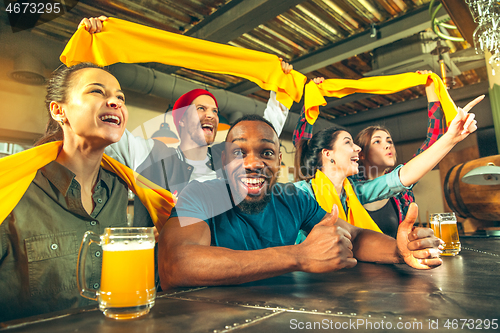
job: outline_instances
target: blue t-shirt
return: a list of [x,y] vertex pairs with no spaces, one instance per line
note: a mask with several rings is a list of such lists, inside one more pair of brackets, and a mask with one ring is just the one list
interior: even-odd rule
[[261,213],[255,214],[245,214],[238,207],[234,206],[230,198],[230,191],[224,180],[217,179],[200,183],[196,181],[191,182],[181,193],[181,195],[171,216],[180,218],[181,226],[183,222],[182,217],[189,217],[204,220],[209,226],[211,233],[211,245],[229,248],[235,250],[256,250],[271,247],[290,245],[294,245],[300,229],[310,232],[315,225],[320,222],[326,213],[317,203],[314,198],[291,183],[285,184],[276,184],[273,189],[270,201]]

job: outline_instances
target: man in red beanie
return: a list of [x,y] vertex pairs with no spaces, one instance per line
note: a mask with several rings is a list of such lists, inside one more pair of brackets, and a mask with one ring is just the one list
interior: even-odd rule
[[[202,181],[214,179],[222,176],[221,155],[224,145],[211,146],[215,139],[219,121],[217,100],[211,93],[202,89],[194,89],[184,94],[175,102],[172,114],[181,142],[177,148],[168,147],[160,141],[135,137],[130,132],[126,131],[121,140],[117,143],[106,148],[105,153],[138,172],[142,175],[175,194],[180,192],[190,181],[195,180]],[[279,134],[283,127],[288,114],[288,109],[276,100],[276,93],[272,92],[264,115],[275,127]],[[134,206],[134,225],[141,226],[153,226],[152,222],[146,209],[137,199]],[[79,23],[90,33],[99,33],[102,28],[102,21],[108,20],[104,15],[97,18],[85,18]],[[293,69],[292,65],[282,61],[282,70],[288,74]]]
[[[213,143],[215,139],[219,122],[218,113],[218,105],[215,97],[209,92],[203,89],[194,89],[184,94],[175,102],[172,113],[174,123],[180,138],[179,153],[177,154],[180,160],[187,163],[186,168],[189,174],[189,178],[185,175],[172,175],[170,179],[182,179],[188,182],[194,179],[199,181],[203,181],[217,178],[214,166],[212,155],[213,147],[209,150],[209,146]],[[217,165],[217,170],[221,168]],[[170,161],[174,163],[177,161]]]
[[[153,140],[154,144],[147,157],[135,170],[145,177],[174,193],[180,193],[188,183],[194,180],[202,182],[223,177],[222,170],[221,154],[225,147],[223,143],[213,145],[217,132],[219,121],[217,99],[209,92],[202,89],[194,89],[183,95],[175,102],[172,113],[175,125],[180,138],[180,145],[176,148],[168,147],[160,141]],[[264,113],[280,132],[289,111],[275,99],[275,93],[271,91],[271,97]],[[139,200],[135,200],[134,209],[134,226],[153,226],[152,222],[146,209]],[[131,139],[127,131],[122,141],[128,141],[129,149],[133,141],[137,142],[137,138]],[[282,67],[286,74],[291,71],[292,66],[283,62]],[[144,153],[145,149],[135,147],[129,150],[141,151]],[[144,145],[142,140],[139,145]],[[120,142],[114,146],[120,146]]]

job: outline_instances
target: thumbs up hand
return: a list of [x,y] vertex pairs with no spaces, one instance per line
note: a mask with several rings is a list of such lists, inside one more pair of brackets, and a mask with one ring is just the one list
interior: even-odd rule
[[305,241],[297,246],[299,250],[297,256],[300,270],[308,272],[320,273],[338,270],[344,268],[352,268],[357,264],[357,260],[353,256],[351,238],[351,234],[345,229],[339,226],[338,215],[338,208],[334,205],[331,214],[327,214],[311,231]]
[[432,229],[426,228],[412,228],[418,214],[418,208],[416,204],[412,203],[409,208],[408,212],[404,221],[399,226],[397,234],[397,243],[398,249],[405,262],[410,266],[417,269],[429,269],[437,267],[441,265],[442,261],[439,257],[442,247],[443,241],[436,237]]

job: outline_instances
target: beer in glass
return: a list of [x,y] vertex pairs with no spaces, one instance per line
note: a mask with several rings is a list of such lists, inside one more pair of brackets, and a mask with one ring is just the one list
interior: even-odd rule
[[458,230],[457,225],[457,221],[454,213],[438,213],[436,214],[431,214],[430,219],[431,228],[432,228],[436,236],[440,238],[445,242],[444,249],[441,256],[454,256],[458,254],[461,250],[461,244],[459,240]]
[[[152,228],[106,228],[104,234],[99,236],[89,231],[85,233],[80,250],[78,261],[77,274],[78,287],[82,296],[98,301],[100,310],[108,317],[119,319],[131,319],[147,314],[155,301],[156,291],[154,277],[154,249],[155,241]],[[93,241],[103,247],[101,282],[99,290],[90,290],[85,288],[85,258],[89,246]]]

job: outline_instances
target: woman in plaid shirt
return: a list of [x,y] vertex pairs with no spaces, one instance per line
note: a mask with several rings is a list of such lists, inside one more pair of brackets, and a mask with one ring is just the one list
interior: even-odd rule
[[[362,148],[359,161],[360,167],[360,173],[352,178],[354,187],[357,183],[376,178],[392,170],[396,164],[396,151],[389,130],[382,126],[369,126],[361,131],[355,138],[355,143]],[[412,189],[408,189],[389,199],[384,199],[366,204],[364,206],[374,221],[381,229],[385,233],[395,238],[399,223],[404,220],[409,206],[411,202],[415,201]],[[428,101],[428,125],[427,136],[425,141],[415,154],[414,157],[421,153],[433,144],[446,132],[447,128],[444,114],[441,108],[441,104],[434,90],[434,84],[432,80],[429,80],[425,88]],[[422,74],[427,74],[431,72],[423,70]]]
[[[395,168],[396,154],[390,135],[386,129],[381,127],[370,127],[357,136],[361,137],[365,131],[367,144],[355,142],[355,147],[362,148],[359,154],[359,160],[361,175],[347,175],[358,198],[368,211],[372,211],[371,217],[381,230],[388,235],[395,237],[399,223],[403,220],[409,205],[414,199],[411,190],[413,186],[426,172],[431,170],[448,151],[455,145],[476,129],[475,122],[473,114],[467,114],[472,107],[485,97],[480,96],[462,109],[458,108],[458,113],[449,126],[453,129],[447,137],[431,155],[425,157],[421,156],[415,157],[405,165],[400,165]],[[444,114],[441,110],[432,82],[426,88],[429,101],[429,125],[428,138],[415,156],[424,151],[437,141],[445,132]],[[302,145],[301,141],[309,140],[312,135],[312,126],[306,122],[303,109],[293,136],[293,141],[296,148]],[[388,184],[383,180],[377,178],[384,175],[388,171],[397,172],[399,180],[406,190],[393,197],[384,194]],[[315,83],[320,83],[322,78],[318,78]],[[341,203],[344,195],[340,193]],[[331,163],[336,163],[332,158]],[[296,163],[296,167],[302,166]]]

